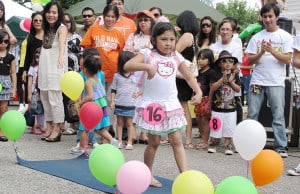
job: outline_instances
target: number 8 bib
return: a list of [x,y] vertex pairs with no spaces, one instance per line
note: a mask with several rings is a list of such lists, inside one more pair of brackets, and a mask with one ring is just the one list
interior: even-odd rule
[[157,103],[152,103],[148,105],[147,104],[147,108],[146,106],[143,112],[143,115],[144,119],[147,123],[152,125],[159,124],[163,121],[166,115],[164,108],[164,107]]

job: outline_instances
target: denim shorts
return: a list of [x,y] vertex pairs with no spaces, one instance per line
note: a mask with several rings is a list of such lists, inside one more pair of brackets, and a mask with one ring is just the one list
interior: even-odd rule
[[120,116],[133,117],[135,114],[135,108],[126,108],[128,107],[124,108],[118,107],[116,106],[114,111],[114,115]]

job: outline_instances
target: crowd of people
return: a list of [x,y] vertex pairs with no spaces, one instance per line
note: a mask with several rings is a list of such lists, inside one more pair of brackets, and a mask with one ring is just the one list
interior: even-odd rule
[[[284,107],[285,103],[284,94],[285,65],[289,64],[293,53],[293,62],[296,67],[300,67],[299,47],[300,41],[298,35],[293,43],[293,36],[276,26],[280,11],[276,4],[265,4],[259,13],[265,29],[252,36],[247,46],[236,35],[238,24],[236,18],[226,17],[218,25],[211,16],[204,16],[199,23],[193,11],[186,10],[180,13],[176,21],[176,26],[171,24],[158,6],[138,12],[135,21],[124,16],[124,0],[107,0],[101,16],[97,17],[93,8],[88,7],[82,8],[82,17],[83,27],[77,30],[75,21],[72,15],[65,13],[59,3],[52,1],[45,5],[44,11],[32,13],[31,28],[27,37],[22,43],[19,73],[16,73],[16,59],[9,51],[16,42],[13,33],[5,23],[5,6],[0,0],[0,80],[2,87],[0,94],[0,118],[8,109],[8,101],[15,97],[18,86],[23,85],[24,91],[18,92],[22,97],[21,105],[30,104],[33,92],[39,92],[44,110],[43,114],[35,116],[35,123],[30,129],[33,134],[41,135],[41,140],[48,142],[61,142],[61,136],[77,134],[76,145],[70,151],[74,154],[83,154],[90,145],[94,147],[99,145],[95,137],[95,133],[103,137],[103,142],[112,144],[121,149],[132,150],[137,142],[147,144],[144,154],[144,161],[151,171],[158,146],[162,144],[161,135],[168,135],[163,143],[168,142],[173,148],[174,156],[180,172],[187,170],[187,161],[184,149],[205,150],[209,153],[216,153],[222,141],[224,145],[224,154],[233,155],[235,151],[232,139],[236,125],[243,120],[242,104],[248,104],[248,118],[257,120],[265,94],[270,104],[273,118],[272,127],[274,131],[274,149],[284,158],[288,157],[287,141],[285,130]],[[94,129],[87,131],[80,119],[72,114],[70,106],[80,107],[88,102],[96,102],[103,109],[103,118]],[[63,93],[60,87],[60,79],[66,71],[79,71],[84,80],[84,89],[80,98],[75,102]],[[198,144],[193,144],[192,129],[192,119],[190,105],[193,105],[200,137]],[[194,57],[199,68],[196,77],[188,70],[185,59],[193,61]],[[211,117],[221,118],[222,124],[218,130],[211,130],[209,123]],[[151,183],[153,187],[163,187],[153,176]],[[4,134],[0,131],[0,141],[8,141]],[[300,167],[290,171],[300,176]],[[181,134],[182,129],[186,131],[185,144]],[[184,79],[175,76],[178,70]]]

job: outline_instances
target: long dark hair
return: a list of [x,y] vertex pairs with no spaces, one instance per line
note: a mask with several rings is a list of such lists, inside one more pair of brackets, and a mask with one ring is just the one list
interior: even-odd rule
[[106,5],[103,11],[103,16],[105,17],[107,15],[110,10],[112,10],[114,13],[116,17],[116,19],[118,19],[120,15],[119,16],[119,11],[117,7],[117,6],[109,4],[107,5]]
[[0,17],[0,25],[3,29],[4,28],[6,20],[5,19],[5,8],[4,3],[0,0],[0,10],[2,7],[3,11],[3,15],[1,19]]
[[70,33],[74,34],[73,33],[76,31],[76,23],[73,16],[72,15],[68,13],[64,13],[64,17],[67,16],[69,18],[71,26],[70,31],[69,29]]
[[52,1],[45,5],[43,13],[43,20],[44,34],[48,34],[50,31],[50,24],[47,22],[46,17],[46,13],[49,12],[50,8],[53,6],[57,6],[58,12],[58,19],[54,25],[53,29],[55,33],[57,30],[63,22],[64,20],[64,13],[62,8],[58,2],[56,1]]
[[[35,37],[36,33],[36,29],[35,29],[33,24],[35,16],[40,15],[43,17],[43,13],[41,12],[34,12],[33,14],[32,12],[31,19],[31,24],[30,31],[28,37],[28,39],[33,39],[31,38]],[[44,23],[44,19],[42,22]]]
[[182,34],[186,32],[188,32],[192,33],[194,37],[199,33],[199,26],[198,24],[196,15],[191,11],[189,10],[185,10],[179,15],[176,21],[177,26],[181,29],[180,33]]
[[200,50],[197,56],[197,59],[201,58],[201,57],[205,59],[208,59],[209,65],[210,68],[214,68],[215,64],[214,63],[214,55],[212,50],[207,48],[205,49]]
[[212,30],[211,33],[210,32],[208,39],[209,37],[209,45],[216,42],[216,23],[213,18],[212,18],[209,16],[205,16],[201,19],[200,24],[200,29],[198,37],[198,43],[197,41],[198,47],[202,47],[204,40],[206,37],[205,33],[203,33],[201,26],[203,21],[205,20],[209,20],[210,21],[212,25],[211,30]]

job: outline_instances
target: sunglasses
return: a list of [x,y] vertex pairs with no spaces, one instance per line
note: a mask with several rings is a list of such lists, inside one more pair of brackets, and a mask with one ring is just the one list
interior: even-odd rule
[[212,24],[208,23],[204,23],[200,25],[202,26],[200,27],[205,28],[203,27],[211,28],[212,26]]
[[35,23],[39,23],[37,22],[41,23],[44,21],[40,19],[34,19],[33,22]]
[[5,43],[5,44],[9,44],[9,39],[4,39],[6,40],[0,40],[0,44]]
[[222,59],[221,58],[220,63],[234,63],[234,59],[228,58],[226,59]]
[[85,15],[82,15],[83,18],[90,18],[94,16],[90,14],[89,14]]
[[152,15],[155,15],[153,16],[157,18],[160,17],[160,14],[156,13]]
[[140,24],[142,22],[147,22],[152,20],[149,18],[142,18],[140,19],[139,20]]

